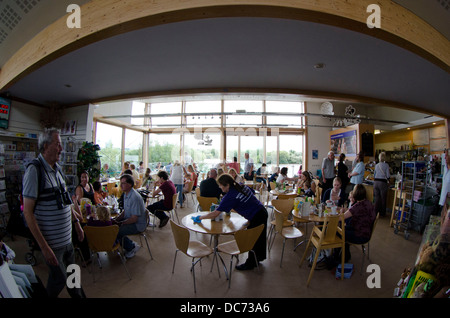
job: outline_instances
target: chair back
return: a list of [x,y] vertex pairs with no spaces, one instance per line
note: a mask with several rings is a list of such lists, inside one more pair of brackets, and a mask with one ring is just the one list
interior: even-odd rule
[[315,184],[316,191],[315,192],[315,204],[319,204],[321,199],[322,193],[322,189],[319,185],[319,180],[315,179],[313,181]]
[[173,199],[172,204],[173,202],[172,209],[174,209],[176,208],[176,204],[178,196],[178,193],[175,193],[172,198]]
[[209,211],[212,204],[216,204],[218,203],[218,199],[215,197],[206,197],[198,196],[197,199],[199,204],[202,211]]
[[197,188],[195,190],[197,198],[200,197],[200,189],[197,185]]
[[107,190],[109,195],[115,194],[113,193],[116,191],[112,191],[115,189],[115,185],[117,185],[113,182],[108,182],[107,185]]
[[276,182],[272,181],[271,180],[270,185],[271,190],[275,190],[276,188]]
[[244,253],[249,251],[253,249],[254,245],[261,234],[264,228],[264,224],[262,224],[258,226],[250,229],[244,229],[237,231],[234,235],[234,237],[238,246],[240,253]]
[[191,181],[188,183],[187,192],[188,193],[192,192],[194,183],[194,181]]
[[272,206],[276,209],[283,213],[286,219],[287,217],[291,212],[294,207],[294,199],[290,198],[292,199],[278,199],[272,200]]
[[345,229],[344,214],[339,214],[341,215],[337,215],[327,216],[323,225],[320,237],[320,241],[331,242],[336,241],[336,237],[338,233],[344,242],[345,240]]
[[274,208],[273,212],[275,216],[275,231],[281,233],[283,228],[283,226],[285,219],[284,214],[276,208]]
[[279,194],[278,196],[277,194],[277,199],[280,200],[295,199],[293,198],[297,197],[297,194]]
[[175,223],[174,221],[170,220],[171,227],[177,249],[181,251],[186,254],[188,249],[189,244],[190,234],[188,229],[182,226]]
[[116,225],[109,226],[85,226],[83,229],[86,235],[89,247],[93,252],[111,251],[117,238],[117,235],[119,231],[119,227]]

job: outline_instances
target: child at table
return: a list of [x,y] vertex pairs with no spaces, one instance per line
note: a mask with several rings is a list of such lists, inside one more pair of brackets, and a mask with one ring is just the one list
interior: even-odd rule
[[305,195],[305,196],[310,197],[311,197],[315,194],[314,193],[311,188],[311,183],[309,181],[305,181],[303,184],[303,188]]
[[101,206],[97,207],[96,212],[97,218],[90,218],[88,221],[87,225],[90,226],[108,226],[113,225],[110,211],[108,207],[104,206]]
[[95,181],[93,184],[94,194],[94,203],[95,205],[99,205],[104,204],[103,200],[105,199],[106,195],[107,194],[103,191],[101,183],[99,181]]

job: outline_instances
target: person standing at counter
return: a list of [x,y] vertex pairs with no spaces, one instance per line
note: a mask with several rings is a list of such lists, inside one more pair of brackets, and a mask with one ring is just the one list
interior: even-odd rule
[[[327,157],[323,159],[322,164],[322,183],[323,181],[322,190],[323,194],[327,191],[326,190],[333,187],[333,181],[336,175],[335,170],[335,164],[334,160],[335,158],[334,153],[333,151],[329,151]],[[321,200],[322,198],[323,200],[323,195],[322,196]]]
[[386,215],[386,209],[387,193],[389,186],[389,181],[390,175],[389,170],[389,166],[386,162],[386,155],[384,151],[379,154],[379,163],[375,164],[374,177],[374,181],[373,192],[375,204],[375,211],[382,217]]
[[[249,221],[248,228],[249,229],[259,226],[260,224],[264,224],[264,228],[253,248],[258,262],[265,260],[266,256],[266,231],[268,214],[264,206],[254,195],[250,187],[238,185],[230,174],[222,174],[217,180],[220,188],[225,194],[216,210],[205,215],[194,218],[194,222],[200,223],[202,219],[213,219],[223,212],[229,212],[233,209],[234,210]],[[249,255],[245,263],[236,266],[236,269],[241,270],[250,270],[257,266],[253,257]]]
[[357,184],[362,184],[363,182],[365,169],[364,160],[364,154],[360,151],[356,156],[356,164],[352,171],[347,175],[350,179],[350,183],[352,184],[352,189]]

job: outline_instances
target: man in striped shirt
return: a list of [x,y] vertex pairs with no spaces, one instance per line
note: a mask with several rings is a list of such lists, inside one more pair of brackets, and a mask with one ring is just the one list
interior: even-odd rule
[[[81,242],[84,237],[84,233],[76,217],[72,218],[70,203],[65,200],[62,194],[67,190],[61,168],[57,163],[63,150],[59,133],[57,129],[49,129],[40,135],[38,144],[40,153],[37,159],[38,165],[30,164],[27,168],[23,180],[24,215],[27,224],[38,244],[49,268],[49,275],[47,285],[47,291],[50,297],[57,297],[66,285],[67,275],[66,266],[74,263],[74,252],[72,242],[72,226],[73,224]],[[67,288],[71,297],[85,297],[81,288]]]

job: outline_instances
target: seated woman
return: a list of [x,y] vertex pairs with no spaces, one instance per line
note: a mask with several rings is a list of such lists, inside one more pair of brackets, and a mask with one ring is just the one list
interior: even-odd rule
[[303,171],[301,174],[299,179],[297,183],[297,187],[301,189],[306,192],[305,188],[304,187],[305,183],[309,183],[309,187],[311,192],[313,192],[314,195],[316,192],[316,185],[314,181],[313,181],[309,172],[307,171]]
[[194,184],[196,184],[197,179],[197,175],[194,170],[192,165],[188,165],[187,169],[185,173],[185,180],[183,188],[183,194],[189,192],[189,188],[191,183]]
[[376,213],[373,205],[366,197],[366,192],[365,188],[361,183],[354,186],[352,195],[355,201],[355,202],[348,210],[344,212],[344,218],[346,223],[345,230],[346,249],[345,254],[345,261],[347,262],[351,257],[348,243],[362,244],[368,242],[371,235],[373,224],[376,218]]
[[327,202],[328,200],[332,201],[335,205],[339,206],[343,206],[345,202],[347,199],[347,197],[344,190],[340,188],[343,186],[342,185],[342,181],[339,177],[335,177],[333,181],[333,188],[327,189],[324,194],[322,198],[323,202]]
[[288,168],[287,167],[283,167],[280,172],[279,176],[277,177],[276,182],[277,183],[281,184],[290,181],[295,181],[295,178],[291,178],[287,177]]
[[75,192],[77,199],[78,203],[81,203],[81,199],[84,198],[88,198],[93,204],[95,201],[94,194],[94,190],[92,184],[89,183],[89,175],[87,171],[82,171],[80,175],[80,182],[78,186],[76,187]]
[[142,186],[145,187],[153,180],[150,174],[151,174],[151,170],[150,168],[146,168],[146,169],[143,179]]
[[238,174],[234,168],[230,168],[228,172],[233,178],[234,179],[236,183],[241,184],[241,185],[245,183],[244,179]]
[[97,218],[90,218],[87,223],[88,226],[109,226],[113,224],[112,222],[111,215],[109,208],[104,206],[101,206],[97,207],[96,212]]

